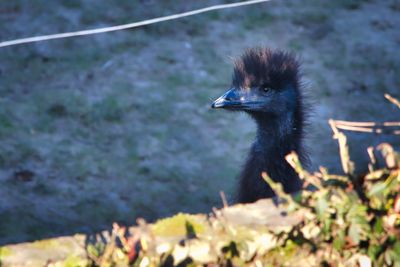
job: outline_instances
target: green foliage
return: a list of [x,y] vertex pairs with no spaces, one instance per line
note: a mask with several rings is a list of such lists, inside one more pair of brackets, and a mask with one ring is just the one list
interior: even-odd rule
[[5,247],[0,247],[0,261],[1,259],[1,258],[7,256],[12,254],[10,253],[12,253],[10,249]]
[[266,223],[260,207],[268,213],[271,209],[263,200],[253,204],[228,207],[214,213],[209,217],[195,215],[179,214],[173,217],[161,220],[150,227],[143,222],[128,235],[126,229],[114,225],[113,237],[109,243],[100,243],[87,247],[95,265],[107,266],[123,262],[122,266],[154,266],[165,265],[200,266],[206,264],[228,266],[352,266],[372,263],[376,266],[400,266],[400,181],[400,157],[387,143],[379,147],[387,163],[385,168],[376,170],[370,165],[370,173],[357,179],[347,167],[353,164],[348,157],[348,147],[344,141],[341,150],[343,168],[349,173],[345,176],[331,175],[322,167],[319,172],[311,174],[304,170],[295,154],[290,154],[286,158],[304,181],[305,187],[302,192],[294,196],[284,193],[280,184],[276,184],[264,173],[263,177],[279,196],[280,200],[275,214],[268,214]]
[[197,233],[201,233],[205,231],[204,219],[202,220],[198,217],[192,215],[180,213],[172,217],[164,219],[158,221],[152,226],[152,230],[156,235],[161,236],[169,236],[190,235],[194,235]]
[[62,267],[75,267],[86,266],[87,264],[86,260],[76,256],[69,256],[63,263]]

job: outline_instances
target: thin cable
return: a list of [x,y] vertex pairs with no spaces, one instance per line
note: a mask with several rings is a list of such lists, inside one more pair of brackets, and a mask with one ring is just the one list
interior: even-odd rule
[[133,28],[156,23],[180,18],[194,15],[215,10],[230,8],[254,4],[271,1],[272,0],[250,0],[248,1],[240,2],[236,3],[224,4],[216,5],[186,12],[160,17],[155,18],[137,22],[96,29],[62,33],[32,37],[12,40],[8,41],[0,42],[0,48],[3,47],[42,41],[54,39],[58,39],[79,36],[96,34]]

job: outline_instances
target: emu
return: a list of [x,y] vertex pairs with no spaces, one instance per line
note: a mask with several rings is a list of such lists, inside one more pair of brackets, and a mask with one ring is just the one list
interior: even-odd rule
[[251,147],[250,152],[241,172],[237,198],[239,203],[250,203],[262,198],[269,198],[274,197],[274,192],[261,176],[261,172],[266,172],[274,181],[282,184],[285,192],[292,193],[301,190],[303,184],[297,174],[287,162],[284,157],[292,151],[296,152],[304,165],[307,161],[307,156],[303,147],[304,124],[307,112],[304,107],[304,100],[300,78],[299,61],[291,54],[280,50],[275,51],[268,48],[258,47],[247,50],[240,58],[235,60],[231,88],[212,103],[212,108],[221,108],[232,111],[243,111],[250,115],[255,121],[257,126],[256,139]]

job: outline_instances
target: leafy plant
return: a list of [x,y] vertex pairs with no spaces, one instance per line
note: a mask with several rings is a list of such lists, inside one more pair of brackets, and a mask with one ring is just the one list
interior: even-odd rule
[[[311,174],[304,170],[295,154],[288,155],[287,159],[298,172],[304,181],[304,190],[296,195],[285,194],[280,185],[274,183],[263,173],[265,180],[270,183],[279,197],[276,204],[269,200],[261,200],[253,204],[228,207],[215,211],[211,216],[179,214],[173,217],[161,220],[151,226],[140,220],[138,226],[129,230],[115,224],[112,236],[107,243],[99,242],[88,246],[88,252],[95,266],[111,266],[116,263],[125,266],[167,266],[180,264],[197,266],[207,264],[229,266],[240,266],[260,264],[275,266],[303,266],[307,265],[340,266],[367,266],[373,262],[375,266],[400,266],[400,177],[400,164],[399,155],[386,143],[386,151],[392,151],[385,154],[380,146],[382,152],[391,166],[380,169],[374,169],[366,175],[356,178],[351,175],[331,175],[322,167],[319,172]],[[355,188],[361,187],[362,191]]]
[[[181,214],[159,221],[152,225],[148,225],[142,220],[138,221],[139,226],[129,229],[114,224],[114,230],[108,242],[100,241],[96,244],[88,246],[88,252],[94,266],[230,266],[400,266],[400,155],[388,144],[380,144],[376,150],[369,148],[368,152],[371,158],[369,173],[357,176],[354,171],[354,164],[350,159],[346,137],[338,128],[343,127],[354,127],[358,129],[366,127],[375,127],[369,123],[352,125],[341,122],[330,121],[334,134],[334,138],[338,139],[342,164],[345,175],[331,175],[323,168],[312,174],[303,169],[295,152],[287,155],[286,159],[297,172],[304,183],[303,190],[295,195],[291,195],[284,192],[281,185],[273,182],[266,173],[261,174],[278,196],[272,200],[260,200],[252,204],[231,206],[215,211],[210,216]],[[387,165],[377,169],[375,155],[379,150]]]

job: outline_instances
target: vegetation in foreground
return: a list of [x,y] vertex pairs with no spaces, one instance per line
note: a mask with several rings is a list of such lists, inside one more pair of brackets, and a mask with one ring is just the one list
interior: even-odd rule
[[[392,1],[341,0],[337,1],[275,1],[241,8],[221,10],[136,29],[86,37],[71,38],[0,49],[0,245],[46,239],[58,236],[101,231],[108,228],[114,220],[127,225],[140,215],[149,222],[181,212],[194,213],[208,212],[210,207],[220,205],[218,193],[223,188],[229,201],[234,193],[237,175],[255,131],[254,124],[244,116],[210,111],[210,101],[228,87],[231,73],[231,59],[248,47],[263,45],[292,51],[302,57],[305,82],[315,103],[315,113],[309,122],[313,127],[307,136],[312,162],[326,167],[333,173],[340,171],[340,165],[326,120],[332,117],[348,120],[396,120],[399,114],[393,109],[387,109],[381,92],[397,94],[400,87],[400,55],[398,47],[399,4]],[[120,0],[98,1],[62,0],[58,1],[36,0],[0,1],[0,34],[2,40],[85,29],[92,29],[177,13],[229,1],[223,0],[184,1],[180,0],[144,1]],[[366,146],[387,142],[399,148],[400,138],[348,134],[352,158],[360,168],[367,165]]]
[[[400,122],[374,123],[356,123],[340,121],[330,121],[334,134],[334,138],[338,140],[344,175],[331,175],[324,167],[312,174],[302,168],[296,154],[290,154],[285,158],[304,180],[304,189],[296,195],[285,194],[280,184],[275,184],[264,172],[263,177],[271,186],[278,196],[275,200],[265,199],[252,204],[228,207],[224,198],[224,208],[209,215],[199,215],[179,214],[173,217],[160,220],[154,224],[148,224],[143,220],[138,220],[138,226],[128,229],[115,224],[110,236],[101,233],[97,238],[86,237],[85,248],[79,256],[71,249],[67,258],[57,263],[47,260],[49,266],[108,266],[299,266],[400,266],[400,155],[387,142],[368,150],[370,161],[367,174],[357,176],[354,171],[354,163],[350,160],[346,137],[339,129],[351,129],[355,131],[365,131],[372,128],[376,132],[390,132],[397,135]],[[9,258],[16,248],[2,247],[0,251],[0,267],[2,262],[8,266],[13,266]],[[38,242],[35,247],[55,245],[67,248],[68,244],[50,242]],[[400,101],[386,94],[386,98],[400,108]],[[52,255],[37,255],[47,257]]]
[[[273,218],[268,223],[263,218],[263,214],[272,208],[262,201],[249,205],[242,205],[216,210],[209,216],[180,214],[173,217],[161,220],[153,225],[148,225],[142,221],[138,221],[140,226],[131,231],[115,225],[110,241],[106,243],[101,242],[87,247],[88,254],[94,266],[221,266],[400,266],[400,155],[387,143],[380,144],[375,150],[371,147],[368,151],[371,159],[368,174],[359,176],[354,173],[354,164],[350,159],[345,135],[330,121],[335,137],[339,142],[342,164],[345,175],[331,175],[323,168],[313,174],[304,170],[295,154],[288,155],[287,160],[300,175],[304,182],[304,190],[296,196],[285,194],[280,185],[274,183],[266,174],[262,175],[280,197],[274,201],[276,207],[271,207],[278,212],[267,215]],[[385,168],[378,168],[380,159],[384,161]]]

